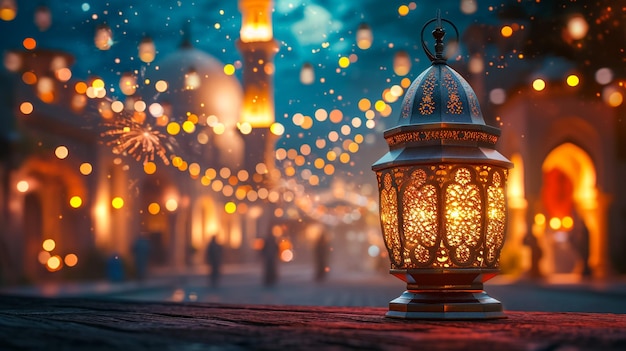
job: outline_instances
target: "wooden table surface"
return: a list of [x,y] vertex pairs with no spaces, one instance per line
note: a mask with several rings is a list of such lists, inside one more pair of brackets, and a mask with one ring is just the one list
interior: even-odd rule
[[0,296],[0,350],[164,350],[317,350],[321,349],[396,350],[444,350],[457,349],[480,350],[626,350],[626,315],[581,313],[507,312],[508,319],[485,321],[407,321],[384,318],[385,308],[370,308],[232,305],[197,303],[136,302],[94,299],[51,299],[27,297]]

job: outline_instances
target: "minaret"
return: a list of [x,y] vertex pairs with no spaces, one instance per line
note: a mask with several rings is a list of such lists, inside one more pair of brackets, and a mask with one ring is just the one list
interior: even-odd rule
[[243,58],[243,84],[244,94],[242,112],[240,120],[241,125],[250,125],[241,128],[246,144],[245,160],[247,168],[253,171],[257,163],[264,162],[268,170],[273,169],[275,161],[274,148],[277,137],[269,129],[275,121],[274,94],[273,77],[275,69],[274,64],[274,57],[278,50],[278,43],[273,39],[272,18],[272,0],[239,0],[239,8],[242,14],[242,23],[240,33],[240,38],[237,42],[237,46]]

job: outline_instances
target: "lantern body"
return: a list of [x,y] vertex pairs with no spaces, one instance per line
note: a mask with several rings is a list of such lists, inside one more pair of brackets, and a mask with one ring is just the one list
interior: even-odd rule
[[464,79],[444,62],[442,34],[437,38],[436,55],[426,51],[433,64],[415,79],[403,99],[398,125],[386,131],[384,135],[390,150],[372,166],[377,176],[380,199],[380,218],[384,239],[391,263],[390,273],[406,282],[407,291],[389,304],[388,317],[435,319],[483,319],[504,317],[500,302],[488,296],[483,290],[483,282],[498,274],[500,251],[503,245],[506,226],[506,181],[511,163],[494,149],[500,130],[485,124],[475,93]]

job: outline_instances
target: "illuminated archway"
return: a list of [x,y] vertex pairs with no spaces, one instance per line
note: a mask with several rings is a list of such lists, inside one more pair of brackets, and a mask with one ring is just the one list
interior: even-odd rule
[[[546,215],[544,228],[549,228],[546,232],[551,229],[556,235],[551,238],[544,238],[543,248],[546,253],[543,268],[548,273],[558,271],[559,250],[563,250],[565,240],[575,241],[576,235],[580,235],[582,225],[588,227],[589,239],[576,245],[587,245],[589,249],[588,263],[593,267],[598,266],[601,259],[601,244],[606,235],[600,226],[602,220],[598,211],[595,164],[587,152],[575,144],[567,142],[556,147],[546,157],[542,165],[542,171],[544,175],[544,183],[542,187],[542,202]],[[570,257],[575,248],[570,246],[566,255],[561,254],[561,258]],[[579,257],[578,267],[585,257]],[[572,230],[567,236],[563,233]]]

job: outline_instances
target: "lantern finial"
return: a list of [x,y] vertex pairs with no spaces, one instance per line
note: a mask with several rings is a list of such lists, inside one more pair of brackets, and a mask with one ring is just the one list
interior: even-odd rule
[[[443,39],[446,33],[441,22],[445,22],[451,25],[455,31],[457,39],[458,40],[459,35],[458,30],[454,24],[448,20],[441,18],[441,14],[439,8],[437,11],[437,17],[427,22],[423,27],[421,33],[422,47],[428,57],[433,64],[445,64],[447,59],[443,56],[444,48]],[[429,25],[434,22],[436,22],[436,28],[431,32],[435,40],[435,55],[430,51],[427,46],[423,36],[426,28]]]

